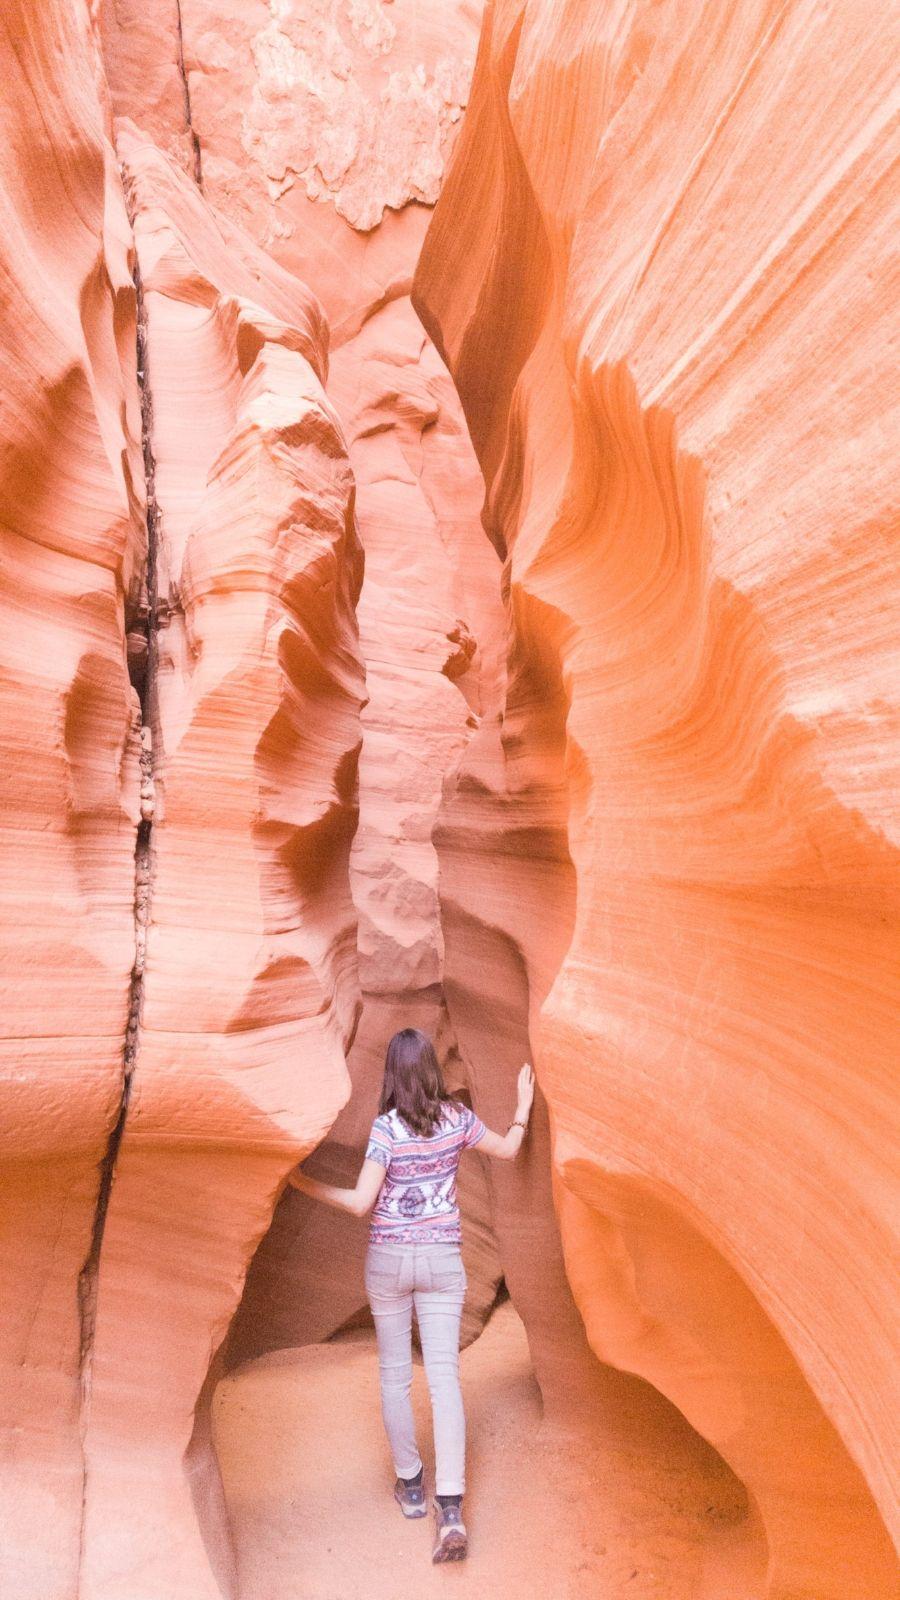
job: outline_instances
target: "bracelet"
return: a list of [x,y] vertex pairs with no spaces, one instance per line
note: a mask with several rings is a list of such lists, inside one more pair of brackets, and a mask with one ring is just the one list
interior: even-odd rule
[[523,1132],[527,1132],[527,1122],[524,1122],[519,1119],[514,1119],[509,1126],[510,1130],[514,1126],[518,1126],[522,1128]]

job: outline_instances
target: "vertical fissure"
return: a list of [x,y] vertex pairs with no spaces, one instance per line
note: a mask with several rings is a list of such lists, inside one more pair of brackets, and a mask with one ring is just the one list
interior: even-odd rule
[[[139,1050],[144,991],[145,958],[151,910],[153,875],[153,832],[155,797],[154,736],[159,614],[157,568],[159,520],[152,441],[152,400],[149,382],[147,320],[139,264],[135,253],[133,279],[135,289],[137,377],[141,410],[142,451],[146,490],[146,539],[144,567],[137,606],[131,618],[125,617],[128,638],[142,640],[142,648],[129,651],[129,677],[137,692],[140,708],[140,818],[136,829],[134,895],[134,959],[130,979],[120,1099],[116,1120],[110,1131],[99,1171],[99,1182],[89,1249],[77,1281],[80,1340],[80,1429],[83,1449],[89,1422],[97,1312],[100,1261],[116,1165],[124,1133]],[[85,1462],[82,1495],[81,1543],[83,1548],[86,1505],[87,1471]]]
[[178,66],[182,82],[184,102],[185,126],[191,142],[193,156],[192,167],[192,175],[199,188],[203,188],[202,177],[201,150],[199,138],[193,125],[190,92],[184,55],[183,28],[181,0],[176,0]]

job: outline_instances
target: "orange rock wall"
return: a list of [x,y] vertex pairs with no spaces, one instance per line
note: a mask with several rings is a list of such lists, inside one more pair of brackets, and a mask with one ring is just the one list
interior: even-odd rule
[[[651,1379],[714,1442],[746,1482],[766,1526],[770,1596],[887,1596],[897,1580],[880,1516],[895,1516],[891,1295],[878,1289],[891,1248],[888,1176],[891,1029],[896,1020],[895,694],[888,670],[897,630],[890,554],[888,263],[891,49],[857,6],[630,4],[615,9],[499,2],[489,8],[467,121],[417,272],[414,300],[456,379],[488,484],[488,528],[508,555],[512,660],[530,661],[540,640],[560,679],[566,833],[576,882],[571,942],[542,1006],[535,1036],[540,1081],[550,1105],[559,1209],[570,1279],[595,1351]],[[534,707],[510,691],[502,731],[508,763],[532,738]],[[517,942],[526,953],[545,934],[523,917]]]
[[194,182],[121,118],[114,129],[90,10],[47,3],[5,17],[5,252],[0,308],[8,366],[0,464],[6,621],[2,643],[6,968],[3,1185],[3,1403],[4,1593],[33,1600],[219,1596],[231,1583],[228,1540],[205,1416],[215,1357],[286,1172],[324,1135],[350,1090],[344,1055],[358,1016],[356,917],[348,888],[363,684],[355,616],[362,568],[352,479],[341,427],[325,394],[326,324],[315,296],[205,203]]
[[0,185],[0,336],[3,370],[0,410],[0,744],[0,819],[2,823],[2,1062],[0,1072],[0,1583],[3,1593],[67,1600],[75,1593],[82,1504],[80,1385],[90,1293],[82,1270],[91,1255],[101,1164],[120,1104],[131,970],[135,955],[135,833],[139,804],[139,711],[128,677],[125,637],[140,585],[143,496],[129,229],[98,96],[99,64],[86,13],[60,0],[30,0],[5,7],[0,32],[2,178]]
[[334,346],[344,343],[382,303],[406,294],[466,101],[478,38],[481,0],[450,0],[442,6],[422,6],[421,0],[362,0],[352,5],[321,0],[270,6],[266,0],[251,0],[230,9],[213,0],[99,0],[104,54],[115,113],[132,120],[200,180],[207,197],[258,241],[270,257],[302,278],[326,307]]
[[[478,525],[481,483],[451,383],[408,305],[408,285],[472,68],[478,16],[468,5],[420,28],[409,6],[346,18],[324,5],[310,27],[253,7],[224,29],[220,9],[160,4],[96,8],[110,103],[86,13],[77,30],[97,146],[106,165],[125,272],[115,326],[127,378],[128,448],[142,495],[140,395],[150,504],[125,505],[135,527],[130,607],[110,641],[118,649],[130,763],[122,843],[122,967],[107,1100],[87,1153],[85,1305],[76,1320],[83,1394],[72,1399],[73,1489],[81,1572],[70,1527],[59,1542],[82,1593],[112,1596],[123,1580],[121,1528],[128,1525],[127,1581],[147,1594],[212,1594],[233,1581],[204,1416],[215,1355],[287,1167],[328,1129],[348,1091],[343,1052],[356,1024],[356,920],[362,914],[365,1008],[353,1078],[379,1077],[384,1036],[413,1014],[439,1031],[458,1079],[440,991],[442,944],[431,833],[444,771],[471,733],[481,668],[466,618],[470,590],[496,603],[497,563]],[[355,762],[361,692],[353,614],[362,573],[353,520],[355,498],[337,420],[323,396],[326,326],[312,295],[277,262],[316,282],[342,345],[334,387],[357,452],[372,560],[366,650],[374,664],[352,905],[346,876],[357,803]],[[476,1167],[466,1187],[477,1243],[475,1334],[500,1277],[482,1172]],[[382,616],[403,592],[410,558],[419,575],[385,658]],[[309,142],[304,172],[272,179],[304,118]],[[312,64],[332,95],[324,118],[295,91]],[[359,1161],[358,1107],[328,1147]],[[203,74],[211,62],[232,72],[227,95],[204,96]],[[359,158],[342,165],[337,140],[352,108]],[[400,761],[381,748],[390,719],[407,729]],[[328,1332],[341,1308],[329,1281],[317,1301]],[[463,530],[473,561],[463,577],[448,556]],[[83,765],[96,760],[94,725],[81,734],[71,719]],[[205,202],[212,198],[258,236],[265,253]],[[309,1288],[309,1263],[297,1255],[294,1211],[293,1287]],[[125,632],[134,682],[145,698],[142,713],[125,672]],[[291,83],[278,83],[279,59],[293,63]],[[84,883],[95,889],[94,837]],[[329,1242],[321,1209],[313,1243]]]
[[[850,0],[808,5],[493,0],[486,15],[471,107],[461,125],[482,6],[402,0],[222,8],[217,0],[15,0],[3,17],[0,494],[4,997],[0,1249],[0,1578],[13,1600],[211,1600],[236,1585],[209,1420],[210,1393],[227,1358],[324,1337],[360,1317],[365,1226],[282,1190],[285,1172],[315,1145],[318,1175],[352,1182],[375,1104],[386,1037],[409,1020],[434,1030],[449,1075],[493,1126],[506,1126],[521,1058],[535,1054],[541,1084],[527,1150],[513,1169],[473,1159],[462,1181],[471,1292],[465,1338],[478,1333],[503,1275],[523,1320],[545,1409],[610,1432],[643,1391],[596,1359],[648,1378],[718,1447],[749,1490],[748,1559],[764,1549],[769,1600],[889,1600],[898,1584],[883,1525],[896,1515],[889,1259],[890,1039],[896,1016],[896,695],[889,675],[898,617],[889,556],[891,43]],[[410,282],[456,144],[411,301]]]
[[[191,1437],[193,1408],[238,1298],[246,1264],[269,1219],[280,1179],[327,1130],[349,1090],[343,1054],[356,1018],[356,930],[346,868],[356,816],[355,783],[362,687],[354,613],[361,569],[349,466],[339,424],[323,392],[325,326],[314,298],[211,212],[195,187],[142,138],[120,127],[118,141],[132,214],[147,324],[146,355],[157,506],[158,663],[151,714],[157,771],[152,913],[140,1047],[103,1244],[87,1461],[85,1595],[121,1594],[121,1550],[105,1531],[120,1524],[139,1493],[150,1500],[129,1547],[130,1581],[162,1596],[216,1594],[182,1461]],[[134,1450],[136,1424],[146,1448]]]

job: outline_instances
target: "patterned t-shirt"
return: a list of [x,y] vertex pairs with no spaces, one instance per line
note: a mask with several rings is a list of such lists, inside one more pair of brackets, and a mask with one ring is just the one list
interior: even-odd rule
[[487,1131],[481,1119],[469,1108],[454,1102],[448,1103],[437,1127],[428,1138],[413,1134],[394,1109],[375,1118],[365,1156],[386,1166],[387,1174],[371,1217],[370,1243],[461,1243],[460,1215],[456,1195],[456,1172],[462,1150],[476,1145]]

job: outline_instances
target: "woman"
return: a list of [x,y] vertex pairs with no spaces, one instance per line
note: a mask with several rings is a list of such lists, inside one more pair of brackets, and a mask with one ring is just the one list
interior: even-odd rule
[[460,1320],[467,1282],[461,1255],[460,1215],[456,1195],[456,1173],[462,1150],[475,1147],[500,1159],[514,1159],[522,1144],[533,1099],[534,1075],[528,1063],[519,1072],[516,1116],[504,1136],[490,1130],[472,1110],[448,1095],[430,1038],[410,1027],[394,1035],[388,1047],[378,1115],[373,1123],[363,1165],[355,1189],[339,1188],[312,1180],[297,1169],[289,1181],[306,1194],[362,1217],[374,1207],[365,1266],[365,1283],[377,1332],[383,1417],[397,1475],[394,1494],[405,1517],[426,1515],[423,1464],[417,1448],[410,1396],[412,1376],[411,1320],[415,1307],[433,1414],[436,1464],[434,1562],[460,1560],[466,1555],[467,1537],[460,1507],[464,1489],[465,1423],[458,1369]]

